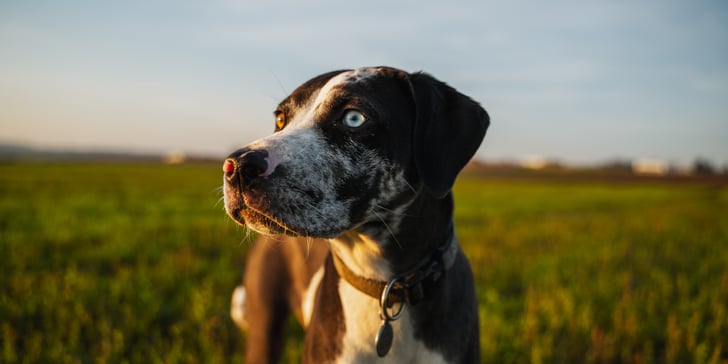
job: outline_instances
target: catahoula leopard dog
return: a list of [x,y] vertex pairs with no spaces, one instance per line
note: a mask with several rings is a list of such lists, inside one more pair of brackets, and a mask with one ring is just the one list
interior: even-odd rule
[[275,132],[232,153],[223,164],[225,210],[235,221],[262,235],[262,241],[252,245],[242,285],[234,291],[232,313],[236,322],[247,330],[246,363],[272,363],[280,358],[287,317],[292,311],[305,329],[303,363],[475,363],[480,361],[478,312],[472,270],[454,235],[452,187],[457,175],[478,149],[490,123],[488,113],[476,102],[426,73],[410,73],[387,67],[370,67],[324,73],[302,84],[275,109]]

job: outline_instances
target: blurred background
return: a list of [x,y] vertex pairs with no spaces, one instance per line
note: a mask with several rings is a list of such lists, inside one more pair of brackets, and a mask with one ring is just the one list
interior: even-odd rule
[[[454,186],[458,240],[473,266],[479,303],[482,363],[728,363],[728,68],[728,2],[717,0],[679,1],[371,1],[352,3],[337,1],[45,1],[0,1],[0,363],[240,363],[246,340],[229,319],[229,297],[240,280],[253,234],[226,217],[223,207],[221,162],[230,152],[273,131],[275,105],[303,81],[333,69],[380,65],[430,73],[483,104],[493,121],[481,149]],[[302,330],[292,321],[283,362],[300,363]]]
[[486,159],[519,161],[545,158],[569,164],[601,163],[613,160],[649,159],[688,168],[698,157],[722,169],[728,164],[728,18],[728,5],[721,1],[500,2],[482,1],[370,1],[362,4],[327,1],[133,1],[112,3],[75,1],[5,1],[0,6],[0,144],[46,149],[131,151],[141,153],[180,153],[219,157],[273,130],[272,113],[277,103],[303,81],[329,70],[370,65],[388,65],[411,71],[425,70],[481,102],[492,115],[493,125],[478,157]]

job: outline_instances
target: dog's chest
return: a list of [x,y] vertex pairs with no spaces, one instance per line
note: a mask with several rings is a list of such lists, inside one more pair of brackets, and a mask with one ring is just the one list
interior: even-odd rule
[[375,346],[375,337],[382,323],[379,314],[378,301],[360,292],[341,279],[338,289],[342,305],[346,330],[342,338],[340,354],[336,359],[335,363],[446,363],[444,357],[439,353],[430,350],[420,341],[415,338],[412,318],[406,308],[401,317],[397,320],[391,323],[394,335],[392,346],[388,354],[383,359],[377,356]]

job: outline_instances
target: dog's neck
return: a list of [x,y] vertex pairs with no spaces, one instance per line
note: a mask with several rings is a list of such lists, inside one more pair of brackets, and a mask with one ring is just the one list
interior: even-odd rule
[[[389,281],[395,276],[414,270],[431,256],[438,249],[449,243],[453,239],[452,226],[453,203],[451,193],[442,199],[438,199],[425,192],[419,192],[406,206],[407,214],[402,215],[386,212],[396,210],[396,208],[376,213],[377,219],[369,222],[336,238],[330,240],[333,254],[353,273],[363,278],[380,281]],[[453,241],[454,249],[458,248]]]
[[332,255],[335,269],[341,278],[359,291],[375,299],[382,299],[386,296],[387,302],[394,303],[407,303],[415,306],[425,298],[424,293],[425,286],[436,283],[454,264],[459,248],[452,228],[450,235],[444,243],[432,252],[415,267],[403,273],[395,274],[390,280],[377,280],[363,277],[353,272],[336,254]]
[[[391,214],[376,214],[377,219],[330,241],[334,274],[341,278],[337,291],[343,302],[347,302],[347,306],[343,307],[343,316],[346,320],[346,337],[342,341],[353,342],[353,346],[374,344],[378,357],[387,356],[394,340],[412,340],[416,335],[413,331],[402,329],[414,325],[411,316],[418,310],[413,307],[436,307],[442,296],[442,279],[455,262],[459,251],[452,221],[452,197],[449,193],[444,199],[436,199],[428,193],[419,193],[405,206],[407,214],[396,214],[396,208],[387,210]],[[413,352],[407,352],[406,346],[398,346],[392,358],[395,362],[410,361],[418,355]],[[400,328],[395,332],[391,323],[399,319],[404,311],[408,324],[394,325]],[[368,232],[389,232],[378,236]],[[427,301],[426,305],[418,304]]]

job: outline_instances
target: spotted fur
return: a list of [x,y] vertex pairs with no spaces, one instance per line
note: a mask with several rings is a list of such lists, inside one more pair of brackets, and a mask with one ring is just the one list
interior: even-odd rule
[[[386,214],[385,210],[392,197],[408,191],[408,187],[396,160],[369,143],[373,134],[389,128],[388,121],[376,120],[373,115],[362,130],[348,130],[341,123],[341,113],[348,108],[374,108],[361,100],[348,97],[351,88],[364,84],[377,73],[376,69],[363,68],[355,71],[343,72],[327,81],[308,102],[291,97],[280,104],[278,112],[286,114],[289,120],[281,130],[248,146],[245,150],[264,150],[268,152],[265,184],[253,184],[232,192],[237,187],[226,183],[225,198],[227,211],[233,218],[261,233],[287,233],[295,235],[333,238],[357,225],[374,220]],[[348,102],[341,104],[342,99]]]
[[[325,244],[355,275],[384,282],[413,268],[450,237],[453,205],[450,189],[455,178],[480,143],[490,120],[480,105],[426,74],[405,72],[387,67],[366,68],[326,73],[303,84],[276,107],[276,132],[235,152],[227,159],[235,168],[225,168],[224,191],[226,211],[233,219],[262,234],[289,234],[276,253],[256,245],[251,250],[245,278],[245,307],[234,311],[236,320],[241,321],[241,310],[249,327],[247,363],[275,361],[280,349],[279,336],[285,321],[279,317],[289,310],[297,314],[305,328],[304,363],[467,363],[479,361],[477,308],[469,264],[458,247],[454,265],[443,278],[427,288],[425,303],[406,306],[403,316],[392,324],[395,333],[394,346],[385,358],[377,358],[373,340],[381,323],[378,300],[358,291],[337,274]],[[345,114],[355,109],[366,119],[360,127],[351,127],[342,121]],[[322,242],[311,238],[326,238],[328,243]]]

